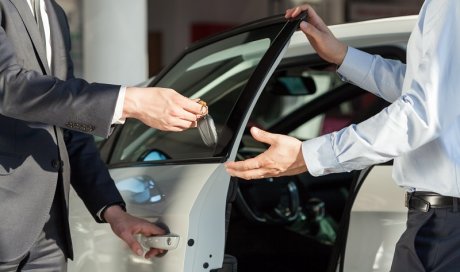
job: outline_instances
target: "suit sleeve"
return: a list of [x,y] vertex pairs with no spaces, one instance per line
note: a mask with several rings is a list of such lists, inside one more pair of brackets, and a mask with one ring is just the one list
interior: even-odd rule
[[69,157],[71,169],[71,182],[72,186],[75,190],[97,222],[102,222],[96,214],[105,206],[115,203],[124,203],[122,198],[113,180],[110,176],[107,167],[101,159],[92,136],[84,133],[68,130],[64,130],[64,135]]
[[[101,209],[110,204],[119,203],[125,204],[113,180],[110,176],[105,163],[101,160],[99,151],[95,144],[94,138],[90,135],[72,130],[64,129],[64,137],[69,159],[71,170],[71,182],[72,186],[96,221],[102,222],[97,213],[102,210]],[[74,79],[73,70],[73,64],[70,55],[71,44],[70,35],[64,35],[67,57],[67,72],[68,80]],[[65,33],[68,33],[68,23],[64,12],[56,3],[55,7],[61,26],[67,30]]]
[[107,138],[111,131],[111,123],[120,87],[116,85],[89,83],[81,79],[71,78],[65,81],[49,76],[45,76],[35,71],[29,71],[20,66],[16,60],[15,51],[4,30],[0,26],[0,114],[13,118],[31,122],[39,122],[92,134]]

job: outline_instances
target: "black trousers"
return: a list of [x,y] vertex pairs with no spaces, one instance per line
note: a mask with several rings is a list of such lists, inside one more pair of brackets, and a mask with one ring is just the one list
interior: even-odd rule
[[460,271],[460,211],[455,211],[451,208],[433,208],[426,212],[414,210],[408,210],[407,229],[402,235],[396,246],[392,265],[391,272],[417,272],[421,271],[438,272],[455,272]]

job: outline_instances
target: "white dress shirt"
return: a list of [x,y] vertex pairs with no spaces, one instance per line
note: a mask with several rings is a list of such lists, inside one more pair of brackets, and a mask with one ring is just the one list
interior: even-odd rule
[[393,103],[377,115],[359,124],[347,127],[339,131],[304,142],[302,146],[305,161],[311,174],[317,175],[361,169],[371,165],[394,159],[393,176],[397,184],[410,190],[431,191],[450,196],[460,197],[460,0],[426,0],[423,5],[416,25],[411,35],[407,48],[407,65],[394,61],[387,60],[350,48],[338,72],[347,80]]
[[[51,39],[50,30],[49,19],[46,6],[43,0],[37,0],[35,1],[40,1],[40,11],[41,13],[44,30],[46,41],[45,40],[46,47],[46,51],[47,61],[50,68],[51,66],[52,53],[51,46],[51,42],[50,37]],[[35,15],[34,12],[33,0],[27,0],[28,3],[33,15]]]
[[[47,8],[44,0],[35,0],[40,2],[40,9],[43,25],[44,27],[46,50],[47,61],[50,68],[51,66],[52,57],[51,38],[51,34],[50,29],[49,18],[47,12]],[[122,86],[119,93],[115,109],[114,115],[112,119],[112,124],[122,124],[126,121],[122,116],[122,112],[123,110],[126,87]],[[33,15],[34,15],[34,9],[32,0],[26,0],[30,7]]]

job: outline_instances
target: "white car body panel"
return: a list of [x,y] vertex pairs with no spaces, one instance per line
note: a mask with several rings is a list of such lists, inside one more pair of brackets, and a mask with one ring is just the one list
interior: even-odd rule
[[391,165],[374,166],[363,183],[352,208],[345,255],[345,264],[344,271],[362,272],[377,271],[390,271],[395,245],[405,228],[407,210],[404,206],[404,190],[395,184],[391,176]]
[[[75,259],[69,267],[69,271],[134,271],[162,271],[166,272],[189,271],[199,271],[193,268],[202,267],[206,264],[210,268],[218,268],[222,265],[225,234],[224,218],[225,212],[225,202],[221,198],[227,194],[229,177],[225,171],[222,164],[204,164],[199,165],[120,168],[109,171],[117,184],[122,183],[122,188],[118,186],[127,205],[127,209],[134,215],[162,223],[169,227],[171,232],[180,236],[179,244],[177,248],[168,252],[165,256],[148,260],[135,256],[123,242],[113,234],[108,224],[97,224],[86,210],[75,210],[75,208],[84,208],[74,193],[70,199],[72,210],[70,218],[74,243]],[[156,190],[161,193],[161,201],[139,205],[132,199],[140,194],[137,176],[149,177],[154,182]],[[88,247],[85,241],[98,241],[98,244]],[[190,238],[194,241],[193,246],[187,245]],[[127,186],[127,181],[132,184]],[[150,190],[146,185],[145,190]]]

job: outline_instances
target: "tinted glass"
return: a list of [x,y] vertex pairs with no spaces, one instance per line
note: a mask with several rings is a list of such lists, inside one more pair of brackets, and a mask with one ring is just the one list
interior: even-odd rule
[[225,128],[231,112],[246,84],[256,67],[283,25],[279,24],[236,35],[213,43],[193,51],[183,56],[155,85],[159,87],[166,87],[174,89],[187,97],[198,98],[208,103],[209,112],[213,119],[217,130],[219,145],[215,146],[208,146],[203,142],[197,129],[192,129],[182,132],[164,132],[150,128],[136,120],[129,120],[125,123],[109,163],[144,161],[150,160],[210,158],[219,153],[220,149],[224,148],[226,143],[233,135],[224,135],[231,132]]

